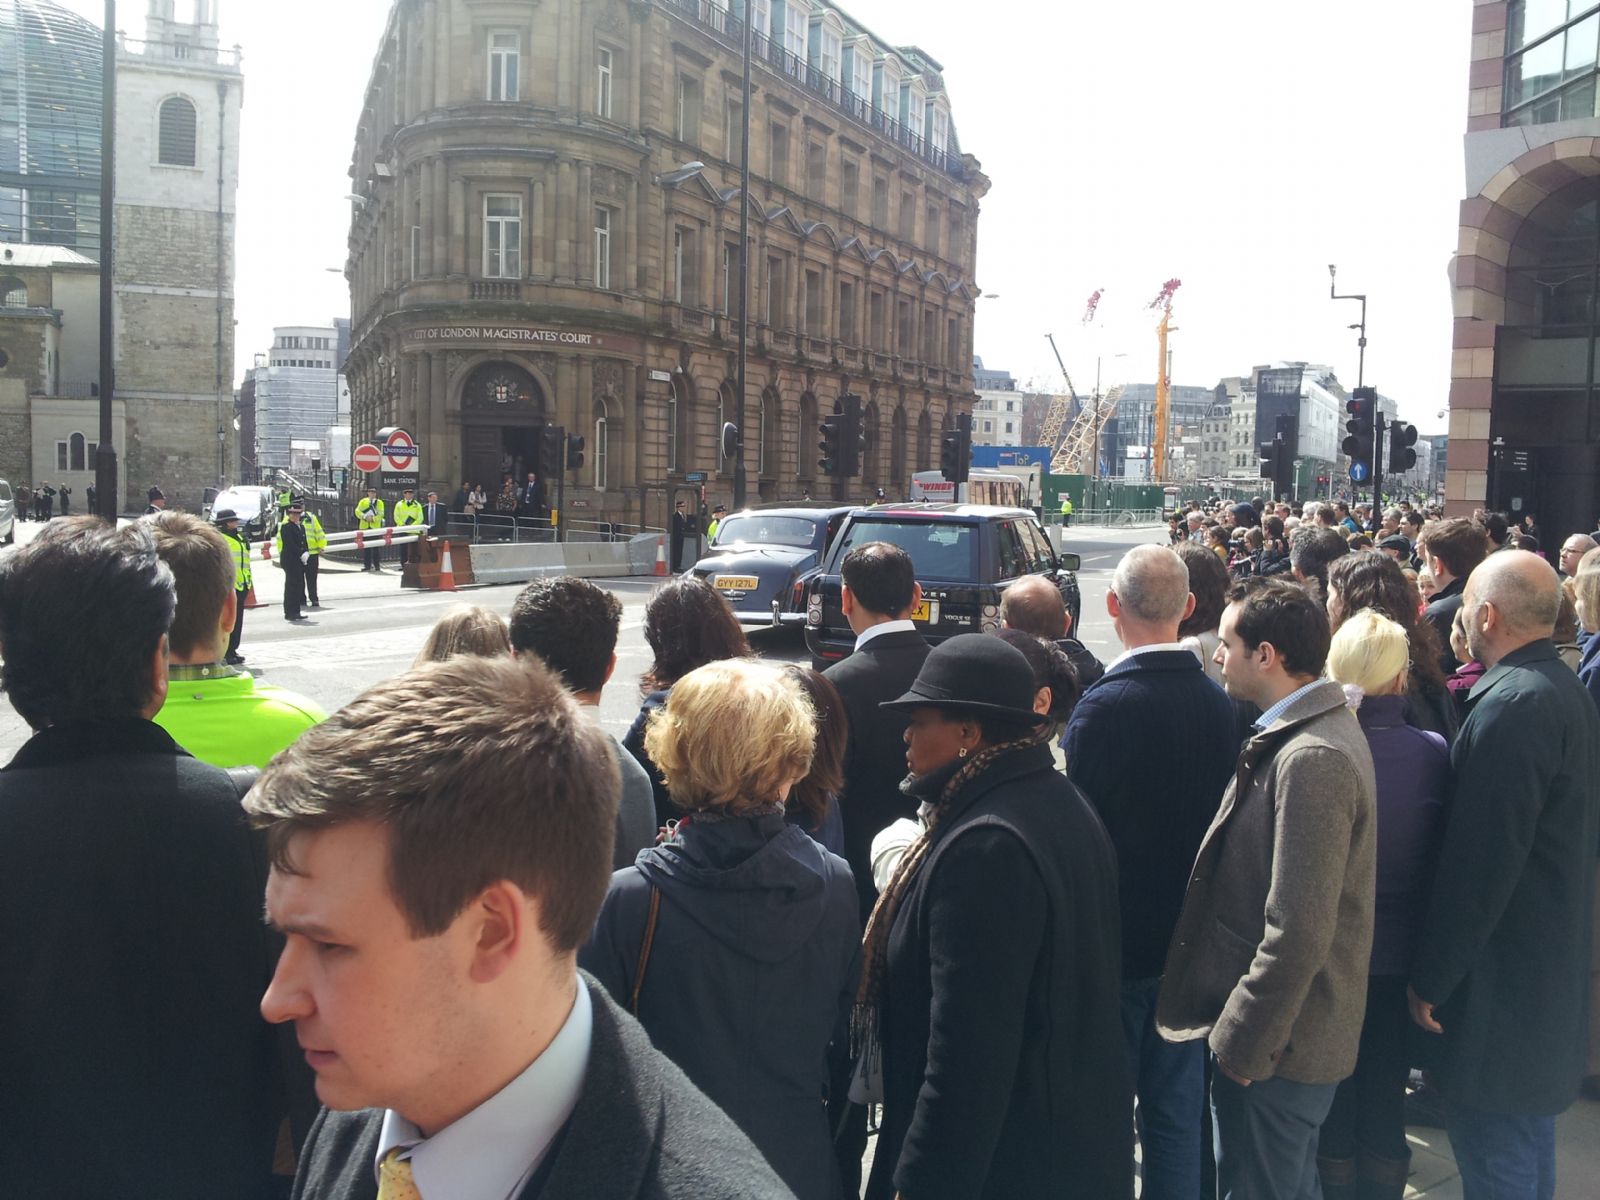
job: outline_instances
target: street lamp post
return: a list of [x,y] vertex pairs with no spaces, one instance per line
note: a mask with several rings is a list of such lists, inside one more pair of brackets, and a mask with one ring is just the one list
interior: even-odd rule
[[97,514],[115,521],[118,507],[118,463],[114,440],[113,409],[114,376],[113,287],[114,200],[116,84],[116,0],[105,0],[102,54],[102,94],[99,315],[99,440],[95,457]]
[[[1367,344],[1366,327],[1367,294],[1338,294],[1336,282],[1336,264],[1329,264],[1330,280],[1330,298],[1334,300],[1358,300],[1361,305],[1361,314],[1359,322],[1350,328],[1358,330],[1358,376],[1356,385],[1358,389],[1364,386],[1364,355]],[[1381,473],[1375,469],[1373,484],[1373,505],[1375,510],[1381,507]],[[1374,468],[1378,466],[1377,454],[1382,450],[1375,440],[1373,460]],[[1356,490],[1352,487],[1353,497]]]
[[740,234],[738,264],[739,285],[736,395],[733,420],[736,428],[733,480],[733,507],[736,512],[746,506],[745,418],[747,354],[748,258],[749,190],[750,183],[749,150],[751,90],[751,5],[747,3],[743,13],[742,58],[740,208]]

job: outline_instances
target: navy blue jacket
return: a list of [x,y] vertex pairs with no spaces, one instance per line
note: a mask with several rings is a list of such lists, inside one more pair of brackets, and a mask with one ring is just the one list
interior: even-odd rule
[[1580,680],[1586,687],[1598,706],[1600,706],[1600,635],[1590,635],[1582,644],[1582,653],[1577,673]]
[[652,885],[661,889],[662,902],[637,1014],[655,1046],[740,1125],[799,1200],[835,1200],[842,1194],[824,1108],[830,1042],[842,1037],[859,975],[860,929],[854,885],[847,864],[778,815],[698,822],[691,814],[670,842],[641,851],[635,866],[616,873],[590,942],[580,953],[580,962],[624,1008],[629,1005]]
[[1188,649],[1148,651],[1125,658],[1088,689],[1075,708],[1063,739],[1068,775],[1098,812],[1118,856],[1124,979],[1160,977],[1200,843],[1217,811],[1240,751],[1239,728],[1234,706]]

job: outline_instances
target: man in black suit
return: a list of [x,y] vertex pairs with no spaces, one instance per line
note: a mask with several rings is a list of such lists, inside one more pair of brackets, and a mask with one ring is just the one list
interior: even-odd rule
[[918,803],[899,792],[899,784],[907,775],[904,735],[909,720],[904,714],[878,708],[881,702],[897,698],[909,688],[930,649],[910,617],[922,599],[909,554],[891,543],[875,542],[856,547],[845,556],[842,568],[842,612],[857,636],[853,654],[824,672],[842,695],[851,728],[844,763],[844,785],[839,799],[844,828],[844,855],[854,874],[864,923],[877,899],[871,868],[872,837],[897,819],[915,817]]
[[[1203,1042],[1166,1043],[1155,1029],[1154,1012],[1167,952],[1198,849],[1231,779],[1239,748],[1234,707],[1220,687],[1208,678],[1198,657],[1179,642],[1178,629],[1196,605],[1184,560],[1168,546],[1140,546],[1127,553],[1117,567],[1105,603],[1124,651],[1077,703],[1065,735],[1067,773],[1097,811],[1117,852],[1122,938],[1122,1022],[1136,1084],[1144,1186],[1150,1196],[1199,1196],[1202,1176],[1201,1129],[1205,1098]],[[1152,753],[1153,734],[1160,739],[1160,753]]]
[[544,490],[536,473],[527,473],[526,481],[520,496],[521,515],[534,518],[542,516],[545,508]]
[[790,1200],[791,1196],[744,1134],[684,1076],[575,964],[609,886],[619,777],[606,734],[581,714],[558,678],[534,658],[437,662],[379,684],[275,758],[245,805],[266,839],[272,869],[266,890],[268,916],[287,941],[261,1009],[272,1022],[293,1022],[325,1106],[303,1148],[293,1194],[299,1200],[482,1196],[577,1200],[600,1196],[657,1200]]
[[0,1178],[7,1196],[158,1196],[180,1200],[272,1196],[272,1154],[286,1102],[274,1074],[276,1035],[257,1010],[276,949],[260,920],[264,865],[239,805],[239,788],[227,772],[194,760],[151,720],[167,699],[167,633],[177,605],[173,575],[158,556],[154,532],[144,521],[116,529],[91,515],[54,521],[37,539],[0,557],[0,683],[34,734],[0,775],[0,1014]]
[[1436,524],[1428,530],[1423,544],[1427,564],[1438,587],[1423,614],[1437,634],[1442,648],[1441,667],[1447,676],[1462,666],[1449,646],[1455,614],[1462,606],[1467,579],[1488,554],[1488,543],[1482,526],[1464,519],[1451,519]]
[[1525,1198],[1555,1196],[1555,1117],[1574,1102],[1583,1073],[1597,841],[1600,837],[1600,718],[1577,677],[1560,659],[1550,639],[1561,603],[1557,573],[1535,553],[1511,550],[1490,555],[1470,574],[1461,610],[1471,655],[1488,669],[1471,691],[1471,705],[1451,752],[1455,789],[1429,907],[1411,973],[1410,1002],[1414,1020],[1432,1034],[1431,1069],[1445,1102],[1445,1122],[1468,1195]]
[[445,535],[448,518],[448,513],[444,504],[439,501],[437,492],[431,491],[427,493],[427,501],[425,505],[424,522],[430,537],[441,537]]
[[692,530],[692,520],[686,511],[685,501],[676,501],[671,518],[670,533],[670,569],[673,574],[679,574],[682,569],[683,548],[685,539]]

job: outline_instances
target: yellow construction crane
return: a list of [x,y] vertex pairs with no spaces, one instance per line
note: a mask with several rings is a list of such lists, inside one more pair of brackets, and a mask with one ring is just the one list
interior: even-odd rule
[[1166,480],[1167,452],[1170,412],[1170,380],[1168,372],[1168,336],[1172,329],[1171,320],[1174,294],[1181,285],[1181,280],[1174,278],[1167,281],[1160,292],[1148,307],[1161,312],[1161,319],[1157,327],[1159,350],[1156,390],[1156,404],[1152,437],[1151,482]]

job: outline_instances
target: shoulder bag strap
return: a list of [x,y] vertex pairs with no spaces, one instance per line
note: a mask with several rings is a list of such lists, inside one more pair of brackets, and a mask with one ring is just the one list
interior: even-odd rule
[[629,1011],[637,1018],[639,1011],[640,995],[647,969],[659,916],[661,893],[659,888],[652,884],[649,905],[648,916],[635,970]]

